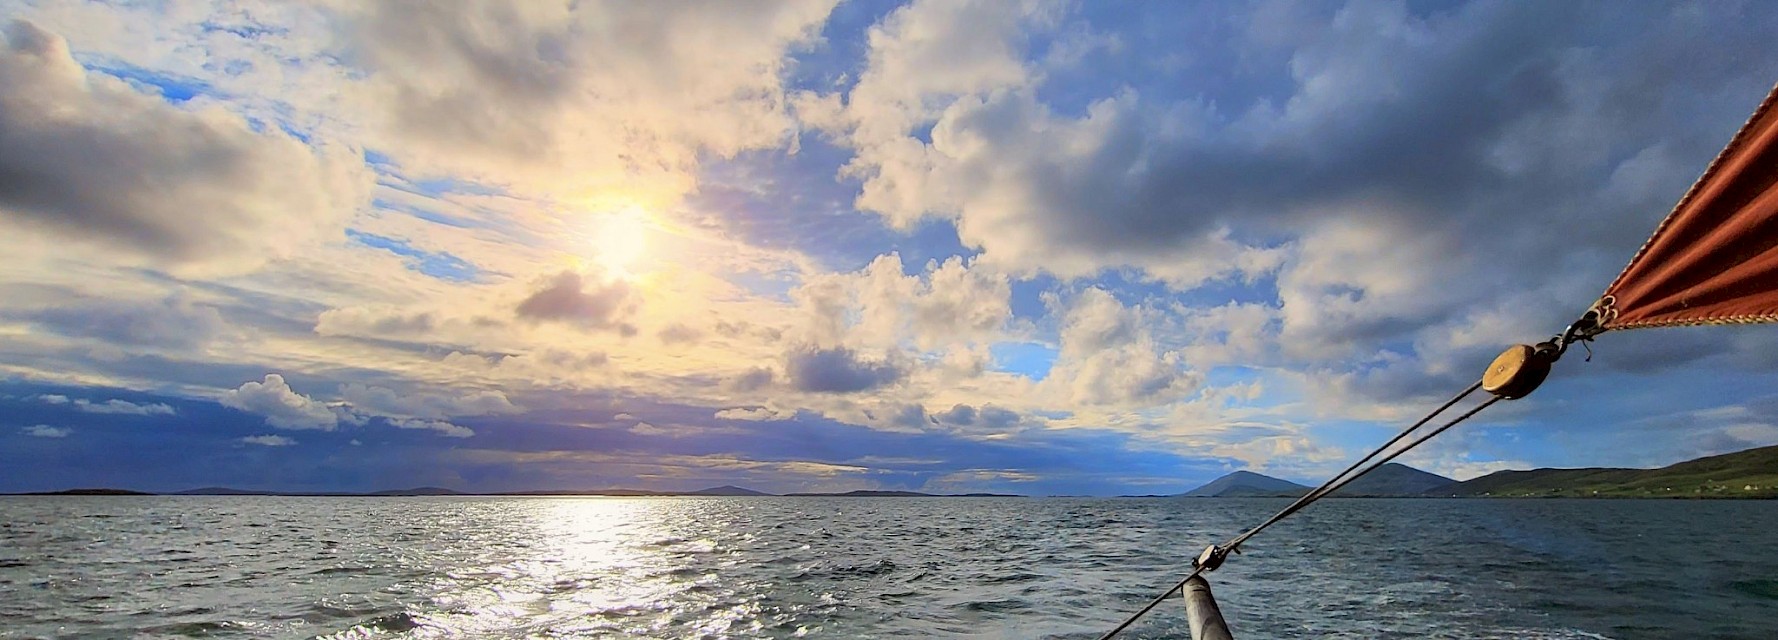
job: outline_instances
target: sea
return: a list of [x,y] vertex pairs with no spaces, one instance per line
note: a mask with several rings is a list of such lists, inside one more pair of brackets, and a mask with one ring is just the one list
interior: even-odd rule
[[[1180,577],[1201,547],[1253,524],[1286,504],[1273,499],[884,498],[128,497],[0,497],[0,638],[943,638],[1094,639]],[[1236,638],[1767,639],[1778,638],[1778,501],[1411,499],[1332,499],[1263,532],[1209,578]],[[1164,603],[1124,638],[1189,638],[1181,603]]]

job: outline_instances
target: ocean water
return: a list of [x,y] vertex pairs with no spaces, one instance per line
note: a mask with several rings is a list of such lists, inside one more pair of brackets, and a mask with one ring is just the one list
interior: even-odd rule
[[[1094,638],[1180,575],[1195,552],[1282,507],[1279,500],[867,498],[480,498],[0,497],[0,638],[895,638],[899,637]],[[1778,638],[1778,502],[1450,500],[1328,500],[1267,531],[1210,577],[1237,638]],[[1132,638],[1187,638],[1181,606],[1168,603],[1128,634]]]

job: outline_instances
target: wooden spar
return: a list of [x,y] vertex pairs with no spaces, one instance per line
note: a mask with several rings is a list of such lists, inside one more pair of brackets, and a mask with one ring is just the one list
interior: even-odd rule
[[1201,576],[1192,576],[1182,588],[1192,640],[1232,640],[1232,636],[1214,599],[1208,582]]

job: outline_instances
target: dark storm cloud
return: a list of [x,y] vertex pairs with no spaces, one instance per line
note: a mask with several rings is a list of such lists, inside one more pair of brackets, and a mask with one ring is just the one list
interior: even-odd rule
[[973,406],[962,404],[956,404],[949,410],[936,414],[932,416],[943,424],[959,426],[968,426],[973,425],[976,419],[977,413]]
[[[1341,211],[1463,231],[1552,221],[1552,213],[1574,209],[1588,219],[1579,226],[1621,242],[1638,231],[1601,223],[1631,213],[1652,221],[1722,143],[1778,75],[1778,57],[1762,46],[1778,26],[1778,13],[1753,6],[1710,12],[1663,4],[1614,6],[1607,17],[1574,3],[1471,3],[1428,15],[1412,15],[1401,3],[1349,3],[1331,25],[1302,32],[1287,66],[1296,90],[1282,104],[1261,101],[1233,113],[1210,106],[1161,107],[1151,99],[1115,98],[1090,114],[1092,147],[1083,155],[1019,156],[994,152],[1016,150],[1036,135],[1028,125],[1050,115],[1015,92],[1000,93],[958,108],[936,131],[983,145],[982,162],[995,155],[1003,165],[984,190],[1016,189],[1031,206],[1018,216],[1049,243],[1075,251],[1169,254],[1221,226],[1293,225],[1346,203],[1376,203]],[[1688,174],[1670,178],[1650,211],[1625,212],[1576,202],[1599,194],[1618,167],[1637,153],[1658,146],[1677,157]]]
[[370,178],[361,161],[349,150],[316,150],[272,126],[257,132],[238,116],[216,109],[188,111],[136,90],[119,79],[87,72],[71,57],[65,39],[24,20],[6,26],[0,49],[0,101],[0,219],[85,245],[96,245],[149,264],[231,271],[247,269],[290,252],[303,241],[338,232],[341,221],[367,199]]
[[955,427],[974,427],[978,426],[988,433],[1016,426],[1021,420],[1017,412],[991,405],[978,408],[965,404],[955,404],[951,409],[932,415],[932,419],[943,425]]
[[905,373],[901,367],[889,361],[866,361],[853,350],[843,347],[829,349],[807,348],[792,352],[787,359],[786,372],[792,386],[798,390],[829,393],[850,393],[874,389],[899,381]]
[[[1261,10],[1247,30],[1201,46],[1253,50],[1233,82],[1276,90],[1219,86],[1223,94],[1154,81],[1102,94],[1079,115],[1052,106],[1071,86],[1015,86],[960,98],[938,117],[927,143],[913,131],[900,138],[857,137],[855,168],[866,180],[864,204],[902,221],[930,213],[954,219],[964,243],[980,249],[986,262],[1072,277],[1132,266],[1187,289],[1219,275],[1277,273],[1282,342],[1295,358],[1341,361],[1387,337],[1456,329],[1483,309],[1555,331],[1585,308],[1778,78],[1778,53],[1765,44],[1778,29],[1778,11],[1765,4],[1679,5],[1479,2],[1443,6],[1352,1],[1325,17],[1281,21]],[[926,147],[921,156],[896,152],[912,142]]]

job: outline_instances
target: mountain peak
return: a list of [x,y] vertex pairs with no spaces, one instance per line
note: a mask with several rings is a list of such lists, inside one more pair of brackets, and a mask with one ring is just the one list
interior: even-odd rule
[[1398,463],[1391,462],[1380,466],[1332,493],[1332,497],[1371,497],[1416,496],[1455,484],[1455,480]]
[[1225,475],[1193,490],[1180,495],[1184,497],[1274,497],[1278,496],[1291,497],[1298,496],[1308,491],[1308,487],[1284,480],[1245,470],[1238,470]]

